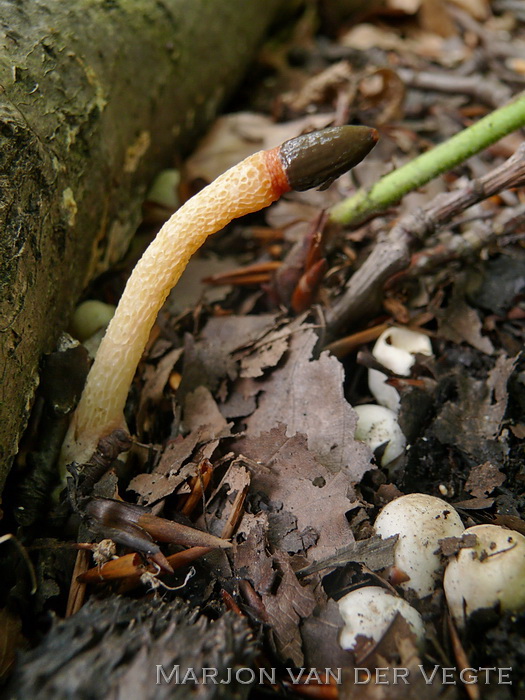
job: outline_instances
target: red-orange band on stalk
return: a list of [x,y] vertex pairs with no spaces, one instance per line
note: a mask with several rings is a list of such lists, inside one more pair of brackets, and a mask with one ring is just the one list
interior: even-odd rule
[[271,178],[273,189],[277,199],[283,194],[290,191],[291,187],[280,156],[280,146],[263,152],[266,166]]

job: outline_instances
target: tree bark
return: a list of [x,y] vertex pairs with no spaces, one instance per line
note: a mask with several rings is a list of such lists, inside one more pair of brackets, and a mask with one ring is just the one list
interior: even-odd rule
[[141,201],[153,173],[173,162],[174,153],[184,151],[204,129],[241,78],[251,56],[283,0],[106,0],[98,3],[91,0],[0,0],[0,330],[0,492],[27,418],[38,375],[39,357],[51,350],[85,284],[121,257],[140,219]]

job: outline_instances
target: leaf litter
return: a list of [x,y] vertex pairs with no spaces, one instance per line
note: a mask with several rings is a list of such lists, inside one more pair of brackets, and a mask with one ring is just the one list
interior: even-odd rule
[[[338,646],[341,621],[336,600],[350,588],[371,583],[386,586],[396,541],[373,536],[372,524],[379,507],[399,494],[420,491],[442,497],[459,507],[466,524],[494,521],[522,531],[525,500],[523,493],[524,369],[520,353],[525,335],[523,291],[523,188],[503,193],[475,207],[416,245],[408,268],[377,290],[376,298],[345,332],[352,334],[397,321],[425,331],[432,339],[435,358],[418,358],[410,377],[389,379],[401,394],[400,422],[409,438],[408,450],[392,468],[381,469],[367,447],[354,439],[356,416],[353,406],[370,401],[363,359],[372,346],[360,344],[338,360],[323,348],[329,340],[323,314],[343,294],[347,281],[398,217],[482,175],[513,152],[521,138],[514,134],[408,197],[394,210],[351,231],[327,223],[322,249],[330,270],[318,286],[310,311],[295,316],[274,299],[287,299],[279,274],[269,273],[264,281],[244,288],[236,285],[208,286],[201,279],[250,264],[276,262],[286,274],[286,255],[307,236],[319,213],[355,190],[446,138],[524,86],[519,58],[525,35],[517,13],[480,0],[450,2],[387,0],[385,8],[355,22],[338,3],[319,3],[325,34],[321,42],[305,19],[306,39],[296,36],[280,57],[270,59],[280,86],[271,98],[271,116],[246,110],[220,118],[185,167],[188,190],[255,150],[274,145],[304,129],[354,122],[380,126],[383,137],[371,156],[327,191],[291,195],[252,221],[235,223],[204,247],[158,319],[157,338],[142,361],[128,405],[128,418],[138,440],[125,464],[115,463],[110,482],[120,495],[176,522],[191,495],[194,504],[184,512],[187,522],[234,542],[231,552],[209,552],[195,563],[195,574],[182,590],[164,597],[185,598],[208,619],[229,627],[228,605],[254,634],[255,646],[276,665],[344,668],[339,698],[459,697],[457,687],[424,684],[418,664],[458,665],[462,657],[447,630],[441,587],[429,601],[411,601],[425,616],[429,641],[426,655],[419,651],[403,619],[398,617],[376,646],[363,638],[351,654]],[[471,664],[524,668],[525,654],[516,631],[523,614],[474,622],[461,639]],[[406,666],[412,673],[410,686],[351,683],[356,664],[369,668]],[[64,581],[62,572],[53,579],[53,558],[41,550],[38,565],[42,585],[36,606],[39,611],[53,609]],[[511,215],[495,235],[479,236],[507,208]],[[440,546],[448,557],[468,543],[450,538]],[[211,483],[200,491],[203,459],[212,465]],[[488,687],[488,698],[511,698],[504,687]],[[251,96],[252,105],[270,98],[260,85]],[[282,55],[295,55],[298,65],[282,67]],[[37,442],[29,461],[39,463],[42,448]],[[164,580],[179,584],[184,577],[178,572]],[[516,688],[525,683],[523,670],[517,670]],[[479,624],[486,634],[486,644],[480,642]],[[142,663],[135,655],[135,679]],[[49,533],[60,543],[59,527]],[[19,612],[10,628],[18,631]],[[197,646],[198,663],[206,653]]]

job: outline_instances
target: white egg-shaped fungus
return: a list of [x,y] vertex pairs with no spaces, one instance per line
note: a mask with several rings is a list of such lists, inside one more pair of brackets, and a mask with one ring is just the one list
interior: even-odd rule
[[424,597],[432,593],[443,569],[442,560],[439,550],[439,540],[449,537],[462,535],[465,528],[456,510],[442,499],[429,495],[416,493],[400,496],[386,505],[379,514],[374,524],[375,532],[385,539],[397,534],[398,538],[394,552],[394,566],[410,578],[400,585],[405,589],[412,589],[420,597]]
[[353,407],[359,417],[354,437],[368,445],[373,451],[382,445],[386,445],[381,460],[381,465],[386,466],[403,453],[406,445],[406,440],[399,425],[396,414],[388,408],[374,404],[364,404]]
[[[430,339],[425,334],[400,327],[391,327],[384,331],[377,340],[372,351],[373,356],[386,368],[399,376],[409,376],[417,354],[429,356],[433,355]],[[399,410],[400,400],[399,394],[394,387],[386,384],[388,378],[384,373],[374,369],[370,369],[368,375],[368,382],[370,391],[378,403],[396,412]]]
[[444,588],[449,609],[458,626],[463,627],[468,617],[477,610],[491,608],[498,606],[504,611],[517,612],[525,610],[525,537],[517,532],[497,525],[483,524],[468,528],[464,534],[475,534],[477,543],[471,547],[462,548],[455,557],[450,560],[445,571]]
[[105,329],[113,317],[115,312],[116,307],[97,300],[86,300],[77,306],[73,314],[71,322],[71,332],[73,336],[82,342],[88,339],[101,329]]
[[339,610],[345,624],[339,635],[339,643],[343,649],[353,650],[357,642],[357,637],[361,635],[374,641],[379,642],[398,613],[404,618],[414,634],[419,645],[423,646],[425,632],[423,621],[419,613],[405,600],[378,586],[367,586],[350,592],[338,601]]

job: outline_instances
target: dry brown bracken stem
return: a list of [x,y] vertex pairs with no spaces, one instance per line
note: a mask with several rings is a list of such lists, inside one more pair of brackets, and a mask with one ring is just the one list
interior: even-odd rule
[[259,210],[269,205],[290,189],[303,190],[324,185],[362,160],[377,141],[377,132],[367,127],[346,126],[327,129],[293,139],[272,150],[255,153],[222,175],[192,198],[165,223],[132,272],[114,316],[99,349],[64,444],[61,459],[63,465],[75,461],[81,463],[88,461],[101,438],[124,425],[123,410],[130,385],[158,313],[168,294],[177,282],[191,257],[207,238],[236,218]]
[[506,189],[525,184],[525,143],[508,160],[482,177],[471,181],[467,186],[455,192],[440,194],[428,205],[402,218],[386,237],[379,241],[370,255],[360,268],[351,278],[344,292],[326,313],[327,324],[330,335],[334,335],[353,322],[376,308],[385,282],[392,275],[408,266],[410,258],[410,247],[414,239],[423,239],[456,215],[476,203]]

